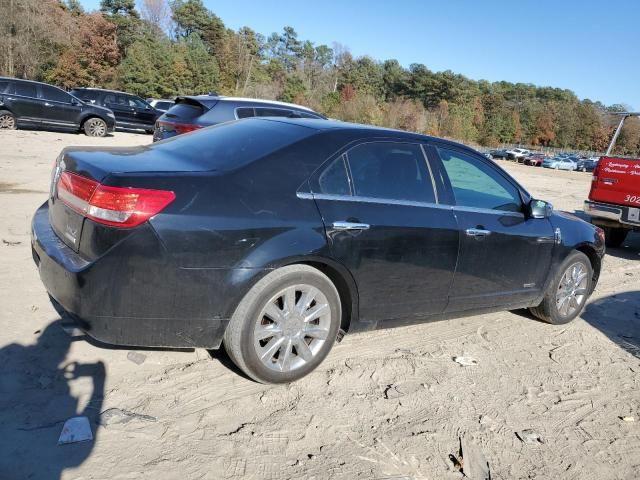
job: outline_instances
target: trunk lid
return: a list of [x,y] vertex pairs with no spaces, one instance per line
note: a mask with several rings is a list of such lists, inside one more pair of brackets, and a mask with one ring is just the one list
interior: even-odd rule
[[621,205],[638,207],[640,204],[640,160],[609,157],[602,157],[595,168],[589,195],[589,199],[593,201]]

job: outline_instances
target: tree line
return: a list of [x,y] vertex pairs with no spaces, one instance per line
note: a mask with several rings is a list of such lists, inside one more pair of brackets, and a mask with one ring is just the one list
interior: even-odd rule
[[[422,64],[411,64],[407,69],[394,59],[379,61],[367,56],[355,57],[342,44],[320,45],[300,38],[294,28],[287,26],[280,32],[265,36],[248,27],[232,30],[200,0],[141,0],[139,10],[134,0],[102,0],[98,12],[86,12],[78,0],[0,0],[0,74],[39,80],[65,87],[86,86],[121,89],[147,97],[168,97],[209,92],[281,100],[306,105],[332,118],[409,130],[486,146],[513,144],[595,151],[605,151],[619,119],[614,113],[626,110],[622,105],[607,106],[597,101],[579,99],[571,90],[521,83],[477,81],[451,71],[435,72]],[[631,118],[627,123],[618,141],[616,153],[640,156],[640,121]]]

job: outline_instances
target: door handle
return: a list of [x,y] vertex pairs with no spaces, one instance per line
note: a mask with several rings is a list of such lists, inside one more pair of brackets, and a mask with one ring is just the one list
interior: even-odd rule
[[470,228],[465,230],[465,232],[467,236],[478,237],[483,237],[487,236],[491,234],[491,231],[482,229],[472,228]]
[[371,227],[369,224],[349,222],[343,221],[337,221],[332,224],[333,229],[341,231],[358,230],[367,230]]
[[47,102],[46,101],[44,105],[47,107],[51,107],[54,105]]

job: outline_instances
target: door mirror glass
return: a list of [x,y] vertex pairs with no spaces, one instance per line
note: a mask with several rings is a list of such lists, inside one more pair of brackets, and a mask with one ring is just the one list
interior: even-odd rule
[[552,204],[546,201],[533,199],[529,204],[529,216],[532,218],[539,218],[537,219],[547,218],[552,214],[553,208]]

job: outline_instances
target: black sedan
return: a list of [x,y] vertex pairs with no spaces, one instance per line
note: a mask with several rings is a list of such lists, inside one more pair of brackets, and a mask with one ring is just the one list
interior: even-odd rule
[[56,160],[49,200],[35,212],[32,227],[33,255],[43,282],[59,312],[100,341],[122,345],[219,348],[222,342],[233,361],[254,380],[271,383],[290,382],[307,374],[321,362],[342,334],[494,311],[528,308],[537,316],[553,324],[567,323],[579,315],[598,281],[604,252],[603,231],[569,214],[553,212],[550,204],[533,198],[512,177],[476,151],[456,143],[410,133],[322,120],[257,118],[230,122],[147,146],[127,148],[67,147]]
[[493,149],[488,152],[489,158],[494,159],[508,159],[509,157],[508,151],[505,149]]

